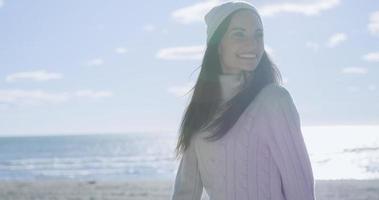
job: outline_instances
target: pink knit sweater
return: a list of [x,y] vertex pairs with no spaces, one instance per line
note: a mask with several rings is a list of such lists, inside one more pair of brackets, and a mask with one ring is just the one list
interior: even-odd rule
[[[189,147],[184,153],[178,168],[171,200],[200,200],[204,188],[210,200],[315,200],[313,171],[302,134],[299,115],[289,92],[283,87],[277,84],[270,84],[263,88],[256,98],[243,113],[230,131],[222,138],[214,142],[208,142],[203,138],[211,133],[204,131],[194,136]],[[237,79],[221,76],[225,100],[230,99],[237,91],[238,85],[234,84]]]

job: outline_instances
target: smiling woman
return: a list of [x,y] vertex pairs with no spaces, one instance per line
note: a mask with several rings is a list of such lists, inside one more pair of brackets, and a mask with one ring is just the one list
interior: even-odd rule
[[243,10],[234,14],[233,18],[231,20],[227,31],[223,37],[219,46],[218,52],[220,56],[221,60],[221,65],[223,73],[232,74],[240,73],[244,70],[246,71],[253,72],[256,68],[264,52],[263,31],[262,24],[257,14],[249,10]]
[[199,77],[194,88],[193,96],[183,118],[177,145],[177,156],[181,156],[171,200],[200,200],[204,187],[211,200],[261,200],[265,199],[288,200],[314,200],[314,182],[311,164],[301,131],[300,118],[291,96],[287,90],[280,85],[281,81],[280,73],[264,49],[263,32],[263,24],[259,14],[255,7],[248,2],[240,1],[234,1],[221,4],[213,8],[206,14],[205,19],[207,26],[207,46],[203,60]]

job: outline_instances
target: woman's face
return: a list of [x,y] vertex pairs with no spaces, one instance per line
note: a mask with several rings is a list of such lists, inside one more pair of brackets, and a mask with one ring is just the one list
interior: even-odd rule
[[243,71],[251,71],[255,70],[262,56],[264,51],[263,30],[263,26],[261,23],[257,14],[252,11],[248,10],[242,10],[236,12],[232,17],[229,25],[227,30],[222,39],[218,48],[219,57],[222,69],[224,74],[236,73],[240,73]]

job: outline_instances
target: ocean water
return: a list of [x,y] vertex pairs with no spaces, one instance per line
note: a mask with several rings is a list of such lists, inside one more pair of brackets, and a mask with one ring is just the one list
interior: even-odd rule
[[[56,179],[95,180],[123,180],[140,179],[155,180],[159,179],[174,180],[179,162],[174,157],[174,152],[177,136],[172,134],[139,134],[110,134],[63,136],[15,137],[0,137],[0,180],[39,180]],[[379,178],[379,128],[323,127],[303,128],[303,133],[311,160],[315,179],[370,179]]]
[[310,157],[315,179],[329,180],[344,179],[379,179],[379,126],[321,126],[317,127],[306,127],[302,128],[303,133]]
[[174,158],[174,137],[172,135],[140,134],[100,134],[97,135],[55,136],[25,137],[18,137],[0,138],[0,180],[7,180],[67,179],[90,180],[119,180],[142,179],[163,179],[172,178],[175,172],[177,163]]

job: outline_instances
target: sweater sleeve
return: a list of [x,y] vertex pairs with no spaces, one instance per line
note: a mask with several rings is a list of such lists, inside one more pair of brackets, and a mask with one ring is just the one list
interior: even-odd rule
[[193,141],[189,146],[184,152],[179,165],[175,180],[174,189],[173,193],[170,200],[200,200],[203,190],[203,186],[202,182],[198,168],[198,164],[196,156]]
[[263,133],[266,137],[269,148],[274,161],[281,175],[282,187],[282,191],[287,200],[315,200],[314,187],[314,179],[310,160],[302,134],[299,115],[292,98],[288,91],[284,88],[280,87],[272,99],[268,101],[270,104],[264,104],[266,113],[264,115],[264,126],[266,130]]

